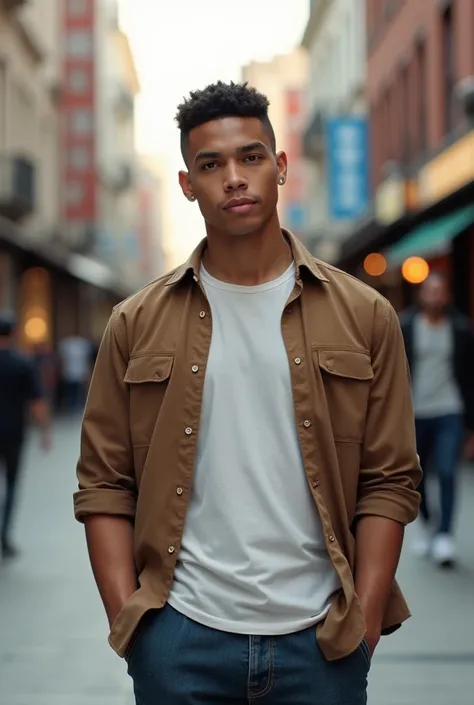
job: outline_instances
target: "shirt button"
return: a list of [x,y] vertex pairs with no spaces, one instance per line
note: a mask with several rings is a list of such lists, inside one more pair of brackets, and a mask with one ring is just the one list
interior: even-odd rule
[[177,495],[181,496],[182,495],[184,491],[182,487],[178,487],[176,490]]
[[199,370],[199,369],[198,365],[193,365],[192,368],[191,367],[193,373],[197,373]]
[[169,554],[173,554],[175,551],[175,547],[173,546],[169,546],[168,548],[168,552]]
[[300,365],[302,361],[301,360],[298,356],[294,361],[296,365]]
[[304,421],[304,426],[305,428],[309,428],[311,425],[311,421],[307,420]]
[[206,313],[205,311],[201,311],[199,315],[201,319],[205,318],[206,317]]
[[333,535],[329,535],[329,537],[328,537],[330,542],[332,543],[335,542],[335,536]]
[[191,427],[186,427],[185,430],[185,434],[187,435],[191,435],[192,433],[193,432]]

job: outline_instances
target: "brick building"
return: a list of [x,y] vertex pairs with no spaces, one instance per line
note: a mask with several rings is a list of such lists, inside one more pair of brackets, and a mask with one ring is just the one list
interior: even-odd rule
[[394,283],[405,258],[412,255],[423,257],[433,266],[456,274],[456,298],[463,308],[474,313],[474,295],[468,296],[468,274],[474,270],[473,223],[474,181],[474,4],[471,0],[368,0],[366,10],[367,32],[367,63],[366,94],[371,126],[371,179],[373,206],[371,219],[361,225],[347,242],[340,264],[346,268],[359,273],[366,254],[381,250],[387,257],[391,273],[386,280]]

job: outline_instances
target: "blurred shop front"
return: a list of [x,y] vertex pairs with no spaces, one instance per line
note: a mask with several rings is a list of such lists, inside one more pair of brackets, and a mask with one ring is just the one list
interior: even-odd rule
[[[408,178],[402,174],[393,173],[379,185],[375,192],[373,218],[361,225],[344,244],[338,265],[383,291],[398,310],[410,304],[415,294],[413,286],[422,282],[430,271],[442,271],[451,282],[455,304],[468,315],[474,316],[474,130],[470,130],[423,165],[418,172]],[[374,272],[370,269],[374,254],[381,255],[386,264]]]
[[68,251],[59,242],[34,244],[22,237],[15,225],[5,219],[0,219],[0,307],[14,311],[18,318],[19,344],[24,350],[31,350],[35,344],[41,343],[55,349],[59,340],[70,335],[81,335],[91,340],[97,340],[102,334],[113,307],[130,293],[119,284],[107,266],[91,258]]

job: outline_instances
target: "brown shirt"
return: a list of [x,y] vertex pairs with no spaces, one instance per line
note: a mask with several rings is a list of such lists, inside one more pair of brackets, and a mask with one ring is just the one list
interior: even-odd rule
[[[406,524],[416,518],[420,499],[416,489],[421,477],[415,445],[412,404],[405,352],[397,318],[389,303],[372,289],[352,277],[314,259],[296,238],[285,231],[290,242],[296,266],[296,284],[282,317],[282,332],[289,360],[299,440],[310,491],[322,522],[328,552],[342,584],[324,622],[317,627],[319,644],[328,660],[340,658],[354,651],[364,636],[365,625],[354,587],[354,523],[357,517],[374,514]],[[130,597],[113,625],[108,641],[122,657],[140,619],[148,609],[160,608],[166,603],[180,549],[195,462],[205,372],[211,340],[212,315],[198,277],[205,240],[182,267],[145,287],[114,309],[99,352],[85,412],[78,469],[79,489],[74,498],[77,520],[96,514],[123,515],[135,520],[135,558],[140,588]],[[390,632],[410,615],[402,595],[394,581],[384,618],[383,631]]]

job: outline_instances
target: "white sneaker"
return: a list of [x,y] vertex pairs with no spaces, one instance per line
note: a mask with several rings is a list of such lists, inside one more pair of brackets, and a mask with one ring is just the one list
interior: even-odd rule
[[441,533],[434,537],[431,550],[431,554],[434,562],[440,567],[449,568],[453,567],[456,561],[456,554],[454,542],[452,536],[446,533]]
[[413,555],[419,558],[425,558],[429,556],[431,551],[433,536],[432,538],[432,533],[426,523],[419,519],[415,524],[413,528],[415,535],[411,545],[411,551]]

